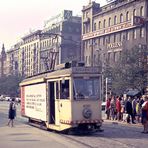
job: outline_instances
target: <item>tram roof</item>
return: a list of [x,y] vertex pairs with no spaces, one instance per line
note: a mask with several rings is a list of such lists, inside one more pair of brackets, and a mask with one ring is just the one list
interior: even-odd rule
[[53,71],[51,71],[44,73],[29,77],[23,80],[20,84],[20,86],[27,85],[31,84],[44,82],[46,80],[51,78],[55,78],[66,77],[76,74],[96,74],[101,75],[101,72],[99,67],[71,67],[69,68],[61,69]]

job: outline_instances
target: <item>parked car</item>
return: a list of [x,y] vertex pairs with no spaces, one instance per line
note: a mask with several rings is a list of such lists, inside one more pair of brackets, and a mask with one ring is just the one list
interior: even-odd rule
[[3,95],[0,96],[0,101],[4,101],[5,99]]
[[17,97],[16,96],[15,100],[17,103],[21,103],[21,98]]
[[5,101],[11,101],[11,97],[10,96],[6,96],[5,99]]

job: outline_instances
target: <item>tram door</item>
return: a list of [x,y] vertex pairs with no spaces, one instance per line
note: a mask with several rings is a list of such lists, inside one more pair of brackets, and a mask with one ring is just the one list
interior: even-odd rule
[[48,90],[49,88],[48,92],[50,92],[48,94],[49,98],[48,96],[49,100],[49,123],[51,124],[55,124],[55,92],[54,94],[55,91],[54,86],[54,82],[49,82],[48,85]]

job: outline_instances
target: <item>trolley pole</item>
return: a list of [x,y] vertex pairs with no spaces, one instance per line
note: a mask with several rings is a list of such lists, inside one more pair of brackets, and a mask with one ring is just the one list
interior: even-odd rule
[[107,101],[108,94],[107,96],[108,87],[107,89],[108,85],[108,78],[106,76],[105,83],[106,93],[105,97],[106,95],[105,99],[107,99],[104,101]]

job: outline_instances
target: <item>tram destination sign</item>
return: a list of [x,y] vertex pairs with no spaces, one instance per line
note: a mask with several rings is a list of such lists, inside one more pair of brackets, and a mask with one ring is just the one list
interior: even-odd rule
[[94,73],[98,74],[102,72],[100,71],[99,67],[73,67],[72,69],[73,73],[79,73],[77,74],[81,73],[79,74],[84,73],[84,74],[87,73],[92,73],[96,74]]

